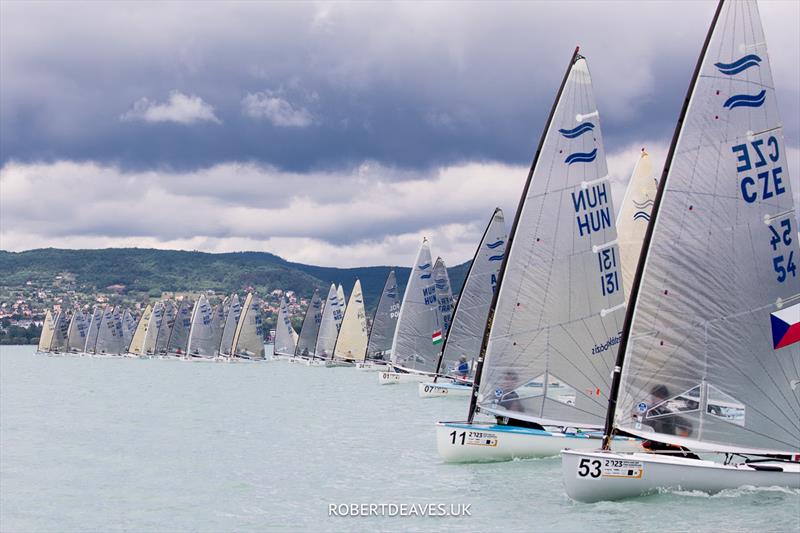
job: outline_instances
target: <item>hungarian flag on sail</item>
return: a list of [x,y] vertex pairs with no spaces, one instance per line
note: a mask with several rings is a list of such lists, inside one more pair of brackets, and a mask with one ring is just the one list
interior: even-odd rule
[[436,330],[432,335],[432,344],[435,345],[441,344],[443,342],[442,331],[440,330]]
[[800,341],[800,304],[797,304],[779,311],[771,313],[771,322],[773,342],[773,346],[776,350],[793,344]]

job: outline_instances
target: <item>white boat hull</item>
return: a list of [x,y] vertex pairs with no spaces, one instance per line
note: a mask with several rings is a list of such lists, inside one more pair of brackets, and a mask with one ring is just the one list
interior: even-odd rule
[[294,359],[294,357],[287,355],[282,355],[274,354],[269,358],[273,361],[289,361],[293,359]]
[[[774,486],[800,489],[800,463],[756,463],[761,470],[757,470],[742,463],[727,465],[711,461],[647,453],[624,454],[600,451],[584,451],[565,449],[562,453],[562,475],[566,491],[569,497],[575,500],[588,503],[606,500],[616,500],[635,497],[668,489],[712,493],[745,486],[760,487],[770,487]],[[783,471],[772,471],[766,469],[778,467]]]
[[332,362],[322,359],[305,359],[304,362],[306,366],[315,367],[327,367]]
[[379,384],[384,385],[404,383],[419,383],[431,380],[431,376],[426,374],[389,372],[380,372],[378,375],[378,380]]
[[390,364],[386,363],[387,364],[370,361],[366,361],[364,362],[360,362],[355,364],[356,369],[363,371],[382,372],[386,372],[390,370]]
[[[598,448],[601,442],[601,432],[583,433],[561,433],[487,423],[439,422],[436,427],[437,450],[441,458],[447,462],[480,462],[507,461],[515,459],[552,457],[557,456],[565,447],[590,450]],[[622,451],[636,451],[641,450],[640,440],[631,438],[619,438],[614,441],[613,447]]]
[[419,397],[424,398],[451,397],[469,397],[473,391],[472,386],[449,382],[435,382],[427,381],[419,384]]

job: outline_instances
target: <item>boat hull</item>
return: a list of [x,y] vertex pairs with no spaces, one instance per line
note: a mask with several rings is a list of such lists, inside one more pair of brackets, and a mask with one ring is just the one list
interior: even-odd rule
[[273,361],[289,361],[293,359],[294,358],[293,356],[285,355],[274,354],[269,358]]
[[[558,456],[564,448],[569,448],[590,450],[597,449],[601,442],[600,432],[584,433],[561,433],[487,423],[439,422],[436,427],[437,450],[441,458],[446,462],[482,462],[505,461],[516,459],[551,457]],[[628,451],[636,451],[641,450],[640,440],[632,438],[615,439],[613,448]]]
[[424,398],[455,397],[469,397],[473,391],[472,386],[455,383],[427,381],[419,384],[419,397]]
[[425,374],[409,373],[387,372],[380,372],[378,375],[378,382],[382,385],[387,385],[405,383],[419,383],[431,380],[431,376]]
[[[725,465],[717,462],[645,453],[628,454],[599,451],[583,451],[565,448],[562,453],[562,475],[567,495],[574,500],[588,503],[609,500],[616,500],[641,496],[667,489],[712,493],[744,486],[763,487],[787,487],[800,490],[800,463],[758,463],[762,471],[743,464]],[[773,471],[762,469],[779,464],[783,471]]]
[[390,370],[390,365],[388,364],[374,362],[370,361],[360,362],[355,364],[356,369],[362,371],[381,372],[385,372]]

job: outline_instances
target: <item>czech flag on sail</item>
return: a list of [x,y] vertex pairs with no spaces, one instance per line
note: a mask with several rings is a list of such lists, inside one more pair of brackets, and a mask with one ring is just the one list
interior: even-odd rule
[[436,330],[432,335],[432,344],[434,345],[438,345],[442,343],[443,341],[442,331],[440,330]]
[[770,314],[771,322],[773,342],[774,349],[778,349],[800,342],[800,304],[796,304],[792,306]]

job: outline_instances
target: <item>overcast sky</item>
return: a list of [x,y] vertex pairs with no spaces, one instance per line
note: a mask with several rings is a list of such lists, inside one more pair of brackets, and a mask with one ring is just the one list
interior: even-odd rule
[[[641,146],[661,164],[716,2],[661,2],[279,3],[0,2],[0,249],[21,250],[47,246],[77,248],[132,246],[220,251],[257,250],[272,252],[294,261],[333,266],[410,264],[423,234],[431,238],[434,252],[453,265],[469,258],[495,206],[503,207],[510,222],[546,117],[574,46],[579,45],[591,68],[617,205]],[[800,168],[800,36],[800,1],[761,1],[760,6],[783,121],[794,193]]]

